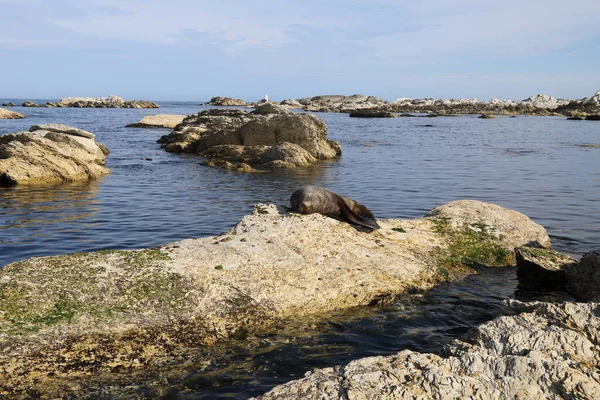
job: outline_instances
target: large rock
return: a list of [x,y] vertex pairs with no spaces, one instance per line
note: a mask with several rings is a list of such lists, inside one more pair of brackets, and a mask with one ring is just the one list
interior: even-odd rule
[[240,99],[236,99],[228,97],[221,97],[217,96],[217,97],[210,98],[212,99],[206,104],[216,106],[246,106],[247,104],[244,100]]
[[339,95],[327,95],[315,96],[311,98],[306,98],[298,99],[297,102],[304,106],[304,108],[310,111],[329,112],[348,112],[364,108],[369,109],[385,107],[389,104],[387,101],[375,96],[369,96],[357,94],[351,96]]
[[9,186],[17,184],[46,184],[85,179],[93,179],[109,172],[105,165],[105,161],[108,150],[101,144],[93,140],[94,135],[86,131],[60,124],[33,125],[30,132],[21,132],[0,136],[0,186]]
[[169,128],[173,129],[180,123],[181,123],[186,116],[184,115],[158,114],[156,115],[151,115],[143,117],[140,122],[126,125],[126,127],[145,128]]
[[[327,126],[322,120],[312,115],[289,113],[281,107],[266,103],[256,107],[257,113],[251,113],[241,110],[226,109],[206,110],[187,117],[183,121],[172,133],[158,140],[168,152],[190,152],[208,158],[207,165],[226,165],[229,169],[231,162],[243,163],[261,169],[301,166],[313,161],[333,158],[341,154],[341,149],[338,143],[327,139]],[[269,151],[265,146],[274,148]],[[282,158],[273,159],[278,155]],[[234,164],[233,169],[239,169]]]
[[15,112],[1,108],[0,109],[0,119],[20,119],[25,118],[25,115]]
[[391,356],[362,358],[346,365],[312,371],[303,378],[277,387],[259,398],[263,400],[278,399],[419,399],[423,398],[444,399],[474,398],[479,399],[594,399],[600,392],[600,334],[600,307],[599,303],[581,304],[523,303],[512,301],[507,304],[517,315],[497,318],[476,328],[463,338],[446,346],[443,356],[406,350]]
[[[320,215],[281,215],[275,206],[257,205],[251,215],[246,216],[231,230],[219,236],[185,240],[158,248],[135,251],[106,251],[32,259],[7,265],[0,272],[0,395],[8,398],[33,392],[42,397],[84,397],[82,381],[104,373],[121,371],[125,375],[144,367],[151,368],[180,364],[169,359],[192,347],[220,344],[267,329],[275,329],[292,321],[311,327],[314,319],[336,310],[391,301],[403,294],[428,289],[440,282],[461,276],[471,271],[463,267],[451,270],[439,268],[450,251],[448,237],[433,217],[411,220],[378,220],[381,229],[369,234],[359,232],[348,224]],[[471,237],[471,244],[479,240],[509,249],[503,239],[479,234]],[[529,228],[515,224],[513,229]]]
[[600,252],[597,251],[588,253],[583,256],[578,264],[567,270],[567,289],[578,301],[589,301],[600,302]]
[[159,108],[159,105],[155,103],[143,100],[133,100],[127,101],[118,96],[110,95],[110,96],[98,98],[80,97],[70,97],[64,98],[54,103],[50,102],[46,103],[45,107],[62,107],[85,108],[137,108],[135,109],[144,108]]
[[[439,220],[445,220],[453,229],[467,228],[475,232],[486,232],[491,235],[496,236],[516,247],[526,244],[531,247],[550,248],[550,239],[545,229],[523,214],[513,210],[506,209],[496,205],[475,200],[461,200],[450,202],[442,206],[435,208],[426,214],[426,217],[434,217]],[[477,221],[477,225],[473,225],[473,221]]]

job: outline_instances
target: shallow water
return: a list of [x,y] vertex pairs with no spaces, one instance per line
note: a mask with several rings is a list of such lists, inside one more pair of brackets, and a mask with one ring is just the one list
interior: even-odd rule
[[[429,118],[351,119],[345,114],[316,114],[328,123],[330,138],[340,141],[344,153],[340,159],[286,172],[247,174],[203,167],[198,157],[165,153],[155,141],[170,130],[123,128],[126,124],[139,121],[144,115],[160,113],[191,114],[205,108],[193,103],[160,103],[161,110],[10,108],[30,116],[22,120],[0,120],[0,134],[24,130],[37,123],[59,122],[89,130],[112,151],[106,162],[112,173],[97,181],[33,188],[0,188],[0,266],[29,257],[105,249],[124,249],[150,247],[190,237],[213,235],[229,229],[258,202],[288,203],[290,194],[301,184],[319,184],[364,203],[380,218],[414,218],[439,205],[455,199],[479,199],[523,212],[548,229],[554,249],[576,255],[600,248],[600,149],[580,146],[600,142],[600,123],[591,121],[570,121],[557,117],[499,117],[488,121],[471,116]],[[309,368],[336,365],[365,355],[388,354],[404,348],[438,352],[443,344],[475,325],[502,313],[501,300],[511,297],[537,299],[545,296],[517,285],[514,269],[487,270],[458,284],[438,287],[416,307],[401,305],[367,311],[368,317],[357,317],[357,309],[335,322],[321,335],[272,347],[266,340],[262,351],[230,357],[228,365],[217,362],[206,371],[191,372],[186,383],[193,391],[179,396],[189,398],[225,396],[236,398],[262,393],[275,384],[299,377]]]

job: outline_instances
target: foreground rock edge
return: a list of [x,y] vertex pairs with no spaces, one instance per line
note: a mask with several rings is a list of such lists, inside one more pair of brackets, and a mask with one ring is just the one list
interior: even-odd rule
[[[463,231],[452,226],[463,226],[464,220],[455,220],[448,215],[411,220],[378,220],[383,229],[371,234],[358,232],[348,225],[316,214],[305,216],[281,216],[275,206],[257,205],[252,215],[246,216],[230,232],[214,237],[186,240],[154,249],[134,251],[110,251],[38,258],[11,264],[0,270],[0,371],[6,378],[0,385],[3,393],[22,393],[27,390],[68,390],[60,385],[61,379],[120,369],[131,370],[151,365],[182,346],[203,346],[280,323],[287,319],[298,320],[336,310],[387,301],[408,292],[427,290],[442,281],[461,276],[469,271],[457,263],[450,245],[459,237],[485,225],[481,220],[466,225]],[[478,207],[487,212],[494,209],[494,220],[511,219],[514,212],[481,202],[453,202],[451,209]],[[533,233],[521,244],[547,241],[545,230],[526,218],[525,225],[506,224]],[[483,235],[479,232],[470,239],[510,247],[514,239]]]
[[529,398],[561,399],[566,398],[596,398],[600,390],[600,335],[600,303],[524,303],[509,300],[506,304],[518,315],[499,317],[471,330],[468,334],[445,347],[443,356],[406,350],[390,356],[371,357],[355,360],[346,365],[314,370],[306,374],[304,378],[278,386],[257,399],[261,400],[310,398],[331,399],[466,398],[488,399]]

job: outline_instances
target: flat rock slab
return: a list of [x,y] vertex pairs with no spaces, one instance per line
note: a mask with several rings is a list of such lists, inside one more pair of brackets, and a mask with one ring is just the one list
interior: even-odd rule
[[145,116],[140,122],[136,123],[129,124],[125,127],[146,128],[174,128],[183,121],[186,116],[184,115],[158,114],[154,115]]
[[25,115],[9,110],[4,109],[0,107],[0,119],[20,119],[25,118]]
[[62,124],[42,124],[30,126],[29,132],[41,131],[40,130],[60,133],[92,139],[95,139],[95,134],[89,132],[81,129]]

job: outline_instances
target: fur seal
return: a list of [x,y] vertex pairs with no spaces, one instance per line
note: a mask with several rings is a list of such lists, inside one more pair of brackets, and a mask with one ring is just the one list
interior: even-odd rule
[[339,195],[319,186],[303,186],[292,194],[290,200],[291,207],[286,210],[302,214],[318,213],[341,221],[345,221],[360,231],[369,232],[380,227],[375,220],[373,213],[365,206],[349,198]]

